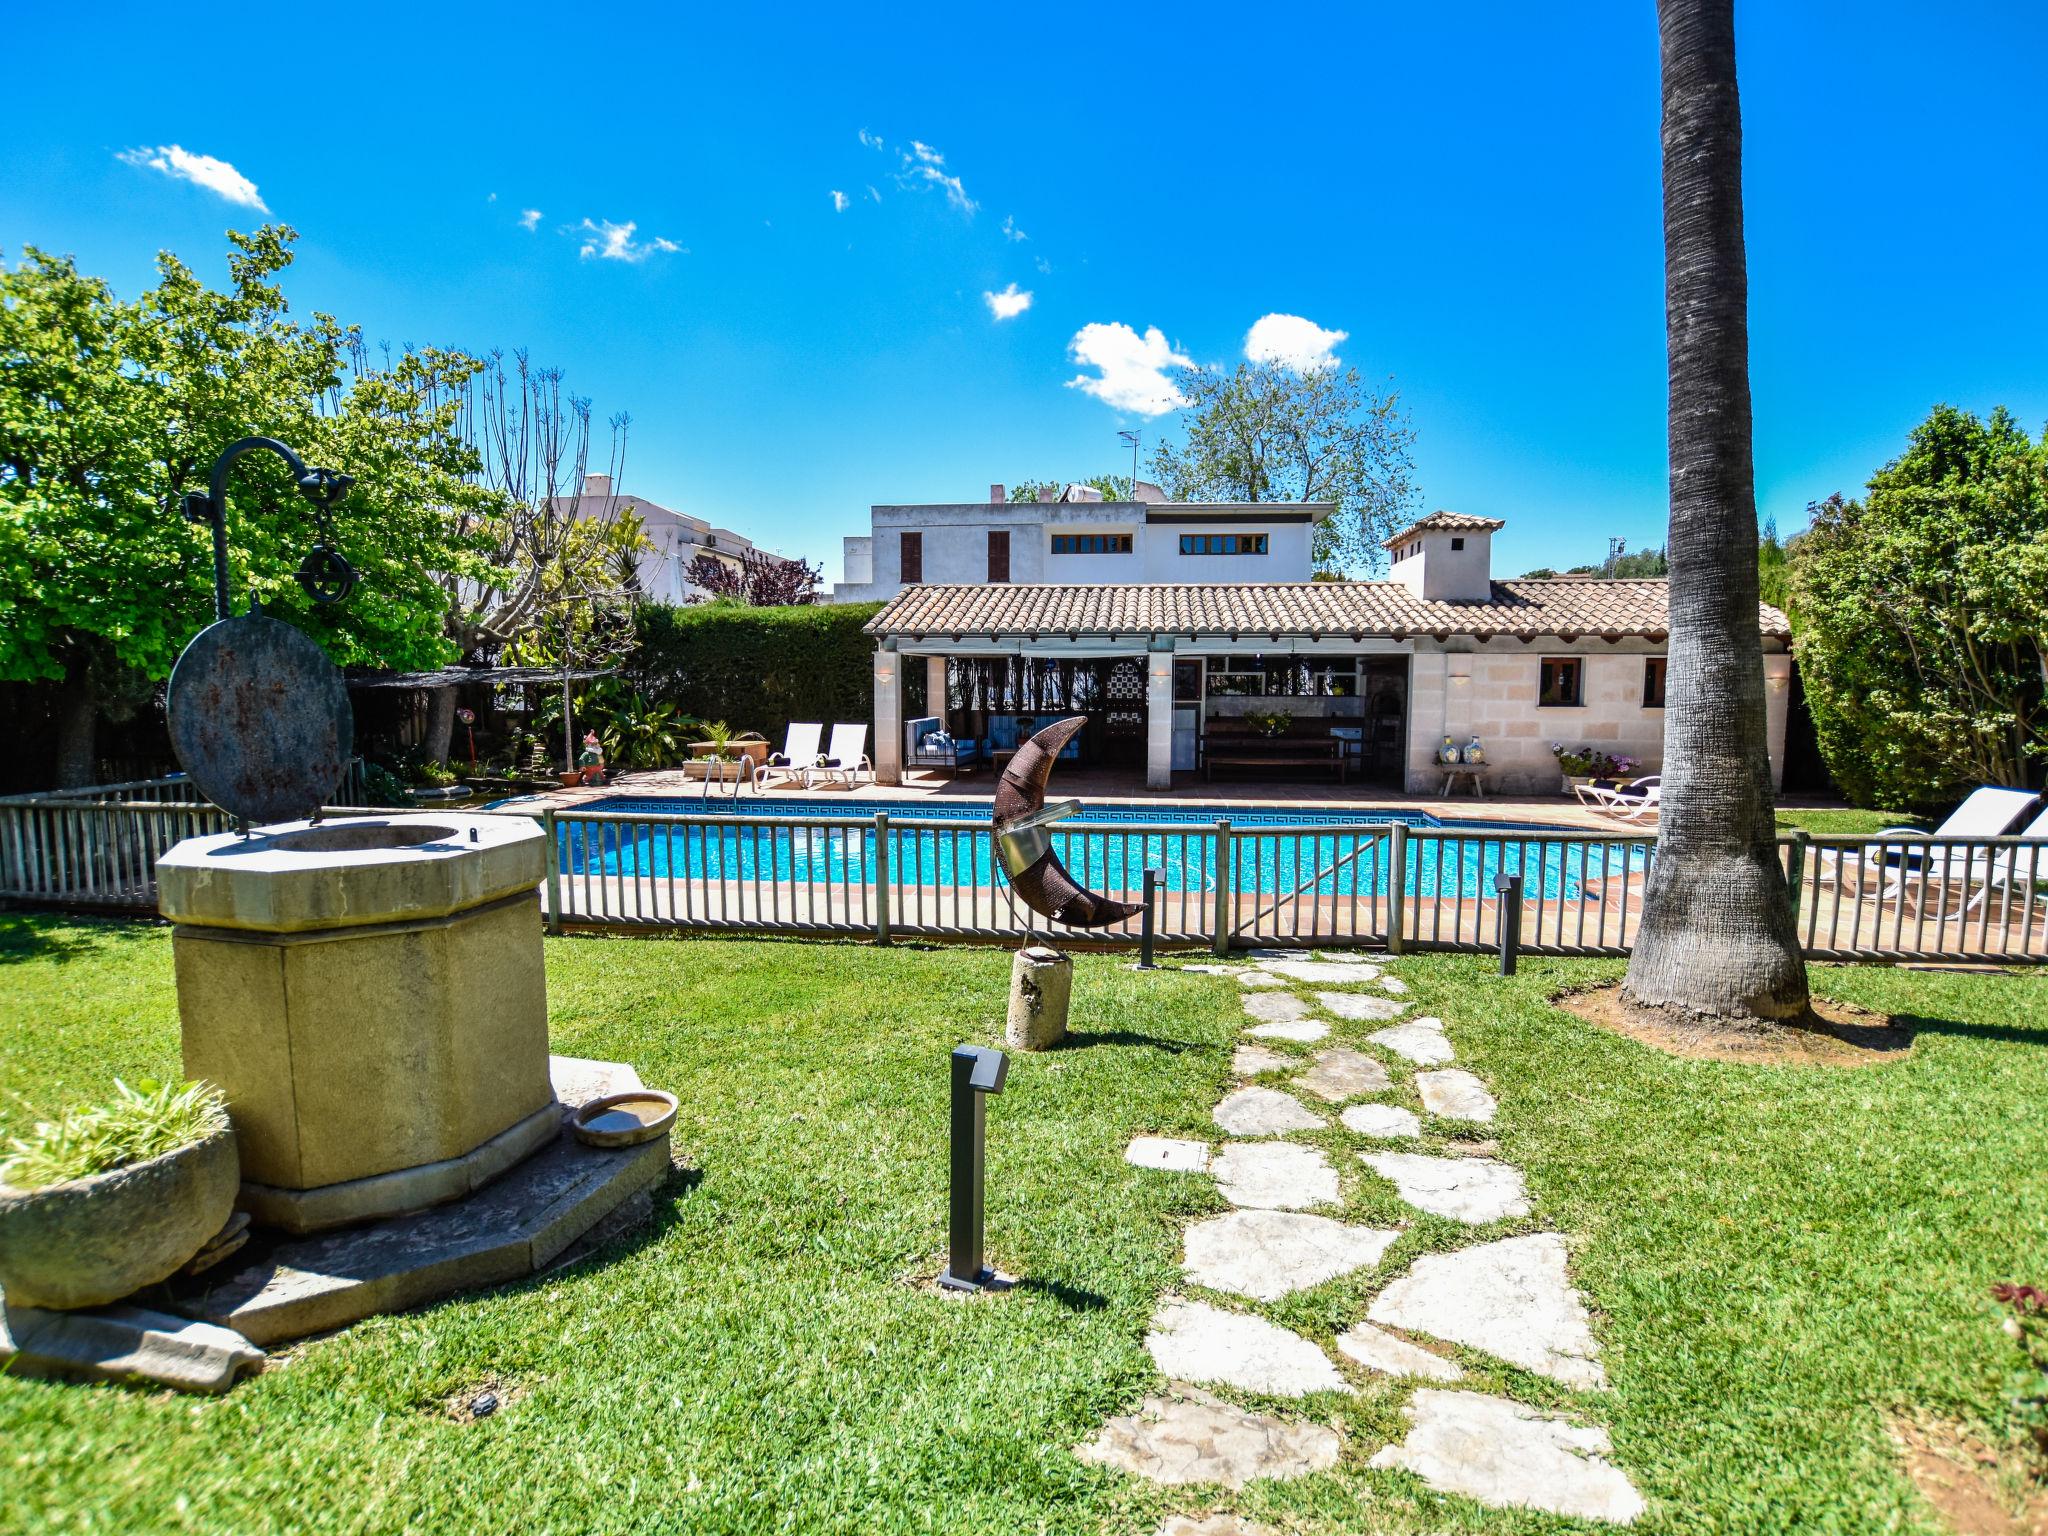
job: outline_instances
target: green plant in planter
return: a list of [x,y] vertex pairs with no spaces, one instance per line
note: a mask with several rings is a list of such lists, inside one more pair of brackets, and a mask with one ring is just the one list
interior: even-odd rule
[[10,1154],[0,1163],[0,1183],[24,1190],[35,1190],[140,1163],[215,1135],[229,1124],[221,1090],[203,1081],[171,1086],[147,1081],[136,1089],[116,1079],[117,1100],[110,1106],[69,1110],[56,1120],[38,1123],[29,1137],[9,1139]]
[[731,750],[736,734],[733,728],[724,721],[707,722],[702,729],[702,742],[712,749],[704,756],[709,760],[730,761],[737,755]]
[[1259,735],[1270,738],[1277,738],[1285,735],[1291,727],[1293,720],[1291,713],[1284,711],[1249,712],[1242,717],[1249,728]]

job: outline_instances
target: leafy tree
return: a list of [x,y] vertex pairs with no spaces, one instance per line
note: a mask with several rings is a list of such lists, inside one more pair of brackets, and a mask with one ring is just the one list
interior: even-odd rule
[[1913,430],[1905,453],[1875,473],[1861,502],[1836,495],[1812,507],[1812,527],[1791,545],[1791,593],[1800,616],[1798,654],[1819,744],[1836,782],[1859,804],[1930,806],[1953,800],[1977,783],[2038,784],[2048,743],[2048,441],[2034,443],[2003,407],[1984,419],[1942,404]]
[[[1010,484],[1007,494],[1008,500],[1013,503],[1035,502],[1042,491],[1051,491],[1055,498],[1072,482],[1059,480],[1042,480],[1023,479]],[[1099,490],[1107,501],[1130,501],[1133,495],[1133,481],[1130,476],[1099,475],[1076,482]]]
[[1759,591],[1741,181],[1741,119],[1737,86],[1733,0],[1659,0],[1668,382],[1670,640],[1660,827],[1624,991],[1632,1003],[1726,1021],[1797,1020],[1809,1014],[1808,985],[1776,839],[1758,614]]
[[707,553],[696,556],[685,570],[686,581],[708,593],[711,601],[727,600],[754,607],[782,607],[816,603],[823,568],[756,550],[748,550],[737,567]]
[[1758,552],[1759,588],[1762,601],[1790,615],[1792,611],[1790,580],[1791,565],[1788,544],[1780,539],[1774,519],[1765,521],[1759,540]]
[[1176,383],[1187,404],[1181,416],[1184,444],[1161,443],[1153,457],[1153,470],[1162,487],[1176,500],[1335,501],[1340,511],[1315,529],[1314,556],[1319,565],[1376,571],[1386,559],[1380,543],[1400,525],[1413,498],[1412,429],[1396,395],[1371,389],[1355,369],[1311,368],[1300,371],[1275,362],[1244,362],[1228,373],[1198,368],[1181,369]]
[[314,607],[291,577],[315,531],[311,510],[270,455],[242,460],[230,483],[228,524],[231,589],[313,633],[338,663],[414,667],[448,659],[435,571],[478,569],[479,553],[444,514],[471,499],[472,456],[459,435],[450,398],[477,365],[459,352],[408,351],[381,369],[353,369],[359,337],[324,313],[297,323],[274,279],[292,262],[293,230],[271,225],[250,234],[230,233],[229,286],[217,292],[169,252],[158,256],[156,287],[127,301],[65,259],[31,248],[13,269],[0,269],[0,679],[47,683],[55,690],[60,783],[89,782],[101,709],[146,695],[212,613],[210,534],[178,516],[178,494],[201,486],[219,450],[245,434],[272,435],[358,481],[333,514],[337,542],[363,578],[349,603]]

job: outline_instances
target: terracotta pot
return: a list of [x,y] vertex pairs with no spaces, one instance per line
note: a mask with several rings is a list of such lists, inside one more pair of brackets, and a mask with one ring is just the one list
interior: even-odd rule
[[223,1129],[208,1138],[144,1162],[32,1191],[0,1184],[0,1285],[10,1306],[74,1309],[109,1304],[172,1275],[218,1233],[230,1215],[241,1178],[233,1129]]
[[560,787],[577,787],[582,781],[581,770],[561,772],[556,775]]

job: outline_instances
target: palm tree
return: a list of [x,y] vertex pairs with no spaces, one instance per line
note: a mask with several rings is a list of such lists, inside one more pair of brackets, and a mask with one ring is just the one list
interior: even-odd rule
[[1631,1002],[1733,1020],[1795,1020],[1808,1014],[1809,994],[1786,883],[1777,853],[1761,652],[1741,175],[1741,137],[1732,0],[1659,0],[1669,393],[1670,525],[1669,532],[1670,660],[1659,846],[1624,991]]

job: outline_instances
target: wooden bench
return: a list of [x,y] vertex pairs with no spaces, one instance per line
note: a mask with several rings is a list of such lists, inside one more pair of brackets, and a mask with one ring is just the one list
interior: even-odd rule
[[1343,750],[1344,743],[1334,738],[1304,738],[1249,739],[1210,742],[1202,755],[1205,780],[1212,781],[1217,766],[1244,768],[1332,768],[1339,784],[1345,783],[1347,766]]

